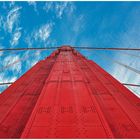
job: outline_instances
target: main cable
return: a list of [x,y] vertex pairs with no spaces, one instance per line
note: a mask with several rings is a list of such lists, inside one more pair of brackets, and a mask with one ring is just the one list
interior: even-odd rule
[[126,50],[136,51],[140,51],[140,48],[119,48],[113,47],[115,48],[111,47],[75,47],[73,48],[78,49],[91,50],[118,50],[125,51],[123,50],[127,51]]
[[32,48],[10,48],[0,49],[0,51],[16,51],[29,50],[46,50],[49,49],[47,50],[54,49],[58,49],[60,47],[39,47],[35,48],[36,47]]
[[[123,50],[127,51],[126,50],[136,51],[140,51],[140,48],[118,48],[114,47],[116,48],[108,47],[72,47],[76,49],[91,50],[118,50],[125,51]],[[26,47],[28,48],[10,48],[0,49],[0,51],[14,51],[29,50],[47,50],[54,49],[58,49],[61,47],[38,47],[34,48],[36,47],[30,48]]]

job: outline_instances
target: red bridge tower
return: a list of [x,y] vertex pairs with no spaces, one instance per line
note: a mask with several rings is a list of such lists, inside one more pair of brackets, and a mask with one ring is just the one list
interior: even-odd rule
[[0,137],[3,138],[140,138],[140,99],[137,97],[109,74],[91,60],[88,60],[73,48],[68,46],[64,46],[53,52],[49,57],[39,62],[15,82],[0,95]]

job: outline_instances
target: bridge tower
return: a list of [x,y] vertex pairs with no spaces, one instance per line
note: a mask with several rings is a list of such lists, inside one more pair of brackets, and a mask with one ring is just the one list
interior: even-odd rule
[[0,96],[0,138],[140,138],[140,99],[137,97],[130,91],[94,62],[87,59],[76,50],[69,46],[62,46],[48,57],[44,60],[40,61],[4,91]]

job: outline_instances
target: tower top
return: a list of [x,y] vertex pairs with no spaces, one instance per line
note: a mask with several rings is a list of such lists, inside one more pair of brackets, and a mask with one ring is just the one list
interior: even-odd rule
[[74,48],[68,45],[63,45],[65,46],[61,46],[59,49],[59,50],[64,51],[72,51],[73,49]]

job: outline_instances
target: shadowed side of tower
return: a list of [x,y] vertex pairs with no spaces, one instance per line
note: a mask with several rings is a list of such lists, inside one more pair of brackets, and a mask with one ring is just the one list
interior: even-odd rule
[[[48,58],[40,62],[10,87],[1,95],[0,99],[2,105],[0,108],[1,116],[1,125],[0,136],[2,137],[41,138],[140,138],[140,99],[138,98],[109,74],[91,60],[88,60],[78,52],[71,47],[67,46],[63,46],[56,51]],[[34,82],[27,82],[28,78]],[[42,72],[36,69],[41,69],[43,66]],[[23,85],[22,82],[26,82]],[[32,77],[27,77],[32,75]]]

